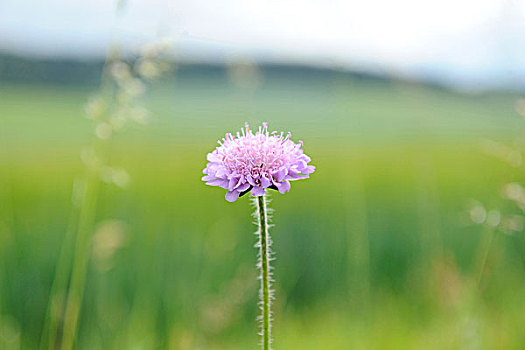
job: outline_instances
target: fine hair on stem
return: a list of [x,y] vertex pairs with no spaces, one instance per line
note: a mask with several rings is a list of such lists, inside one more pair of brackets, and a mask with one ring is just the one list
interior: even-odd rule
[[266,195],[255,197],[254,201],[256,206],[255,216],[258,229],[256,233],[258,237],[258,241],[255,246],[259,249],[258,256],[258,261],[257,266],[260,272],[259,279],[261,283],[259,297],[259,306],[261,313],[259,316],[260,325],[261,347],[264,350],[270,350],[272,340],[271,336],[272,318],[271,306],[274,295],[271,285],[273,281],[272,276],[272,268],[269,263],[273,260],[271,249],[272,240],[269,234],[269,210],[267,206],[268,201]]

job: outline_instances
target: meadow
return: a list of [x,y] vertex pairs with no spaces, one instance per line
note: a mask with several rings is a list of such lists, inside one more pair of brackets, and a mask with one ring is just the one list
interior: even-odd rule
[[[309,180],[294,182],[290,194],[272,194],[275,278],[275,349],[523,349],[525,345],[525,238],[522,234],[471,222],[473,201],[506,214],[520,214],[519,210],[499,195],[504,184],[524,181],[523,168],[510,166],[482,151],[488,139],[512,145],[525,125],[515,108],[516,95],[504,93],[464,94],[410,82],[370,80],[328,74],[311,77],[269,75],[255,88],[238,88],[225,77],[196,76],[164,81],[148,91],[147,102],[152,118],[148,126],[130,127],[111,141],[111,162],[129,171],[131,183],[124,189],[102,182],[97,201],[92,250],[76,347],[80,349],[256,349],[258,341],[256,317],[258,292],[254,227],[248,197],[227,204],[222,190],[205,186],[200,178],[206,155],[226,132],[267,121],[273,130],[291,130],[295,140],[302,140],[317,169]],[[74,212],[72,208],[73,183],[85,171],[79,153],[94,138],[91,122],[84,117],[84,105],[97,86],[79,85],[2,83],[0,89],[0,349],[38,349],[59,253]]]

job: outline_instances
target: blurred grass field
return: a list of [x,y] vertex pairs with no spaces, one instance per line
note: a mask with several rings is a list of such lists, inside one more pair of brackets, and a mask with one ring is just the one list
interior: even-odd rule
[[[505,94],[466,95],[406,82],[363,81],[335,76],[324,79],[281,79],[269,76],[257,90],[237,89],[225,79],[205,78],[168,81],[150,90],[147,103],[153,114],[150,126],[129,128],[111,143],[111,162],[128,170],[132,180],[127,190],[104,184],[98,199],[94,244],[76,348],[82,349],[256,349],[257,294],[255,237],[248,197],[231,204],[224,201],[224,191],[205,186],[200,179],[206,155],[226,132],[238,130],[246,120],[253,125],[266,120],[274,130],[292,130],[294,139],[302,140],[317,169],[310,180],[294,182],[290,194],[273,194],[275,267],[276,291],[274,341],[276,349],[523,349],[525,345],[525,244],[523,234],[495,234],[479,284],[476,276],[491,229],[470,223],[468,210],[471,199],[482,201],[489,209],[514,210],[498,196],[503,183],[524,180],[523,172],[481,153],[481,140],[494,139],[511,144],[525,125],[514,109],[516,96]],[[94,87],[84,86],[4,84],[0,86],[0,349],[37,349],[59,252],[72,212],[71,198],[74,179],[84,172],[79,153],[94,138],[91,124],[84,116],[84,106]]]

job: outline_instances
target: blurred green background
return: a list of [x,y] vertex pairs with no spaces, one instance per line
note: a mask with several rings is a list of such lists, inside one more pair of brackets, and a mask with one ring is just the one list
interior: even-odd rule
[[[511,145],[523,129],[523,120],[515,109],[517,95],[497,92],[462,94],[435,86],[332,71],[289,67],[252,67],[247,80],[237,79],[231,68],[183,67],[147,90],[146,104],[152,116],[148,126],[130,126],[110,140],[109,163],[126,169],[131,179],[126,189],[100,182],[86,287],[76,346],[80,349],[255,349],[257,345],[257,295],[255,235],[248,196],[228,204],[221,189],[208,187],[200,180],[206,154],[226,132],[239,130],[247,120],[253,126],[268,120],[271,130],[292,130],[294,140],[302,140],[317,169],[310,179],[294,182],[288,195],[272,194],[276,289],[274,336],[275,349],[523,349],[525,345],[525,243],[523,233],[474,224],[485,209],[518,214],[519,210],[499,196],[504,183],[524,180],[523,171],[482,152],[489,139]],[[86,171],[79,153],[95,138],[92,122],[85,118],[85,104],[97,88],[95,76],[83,83],[46,80],[5,79],[0,85],[0,345],[2,349],[38,349],[59,254],[76,209],[72,206],[73,183]]]

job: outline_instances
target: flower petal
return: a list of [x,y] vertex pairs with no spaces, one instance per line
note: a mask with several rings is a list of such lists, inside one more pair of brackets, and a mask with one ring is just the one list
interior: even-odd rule
[[241,192],[245,191],[251,187],[252,186],[248,183],[243,183],[245,184],[240,185],[236,190],[240,192]]
[[212,179],[214,180],[210,180],[206,182],[207,185],[214,186],[221,186],[223,184],[224,180],[222,179]]
[[285,177],[288,173],[287,169],[286,168],[282,168],[282,169],[273,174],[273,179],[274,177],[275,181],[279,182],[283,181]]
[[220,178],[224,177],[228,175],[228,171],[223,167],[222,166],[218,168],[216,172],[215,176]]
[[234,187],[234,189],[237,188],[242,185],[245,181],[245,179],[243,175],[242,174],[239,178],[238,182],[237,183]]
[[255,186],[256,185],[251,175],[247,175],[246,178],[246,179],[250,185],[251,184],[253,186]]
[[309,163],[311,160],[311,158],[305,154],[303,153],[300,158],[301,159],[305,161],[307,163]]
[[299,172],[303,172],[303,170],[307,168],[307,163],[303,160],[299,160],[297,163],[297,169]]
[[314,172],[316,168],[315,166],[311,165],[309,165],[303,172],[303,173],[308,174],[310,174]]
[[225,199],[229,202],[233,202],[237,200],[239,196],[239,192],[235,190],[233,191],[228,191],[225,196]]
[[221,157],[215,152],[212,152],[207,154],[207,160],[210,162],[218,162],[222,161]]
[[202,181],[211,181],[216,179],[216,177],[211,175],[206,175],[202,177]]
[[275,185],[280,193],[283,194],[289,191],[291,187],[290,182],[287,180],[284,181],[279,183],[275,183]]
[[252,191],[251,192],[252,196],[257,196],[255,197],[262,196],[265,194],[265,189],[261,187],[253,187]]
[[221,180],[224,181],[220,184],[218,185],[221,187],[225,189],[228,189],[229,191],[228,184],[229,186],[229,181],[227,180]]
[[297,180],[310,178],[308,174],[297,174],[295,175],[288,175],[286,178],[286,180]]
[[228,189],[231,190],[232,190],[236,187],[237,187],[239,180],[240,182],[240,177],[232,177],[229,181],[228,185]]
[[264,176],[260,178],[261,184],[262,187],[265,188],[269,187],[271,184],[270,180],[269,180],[265,177]]

